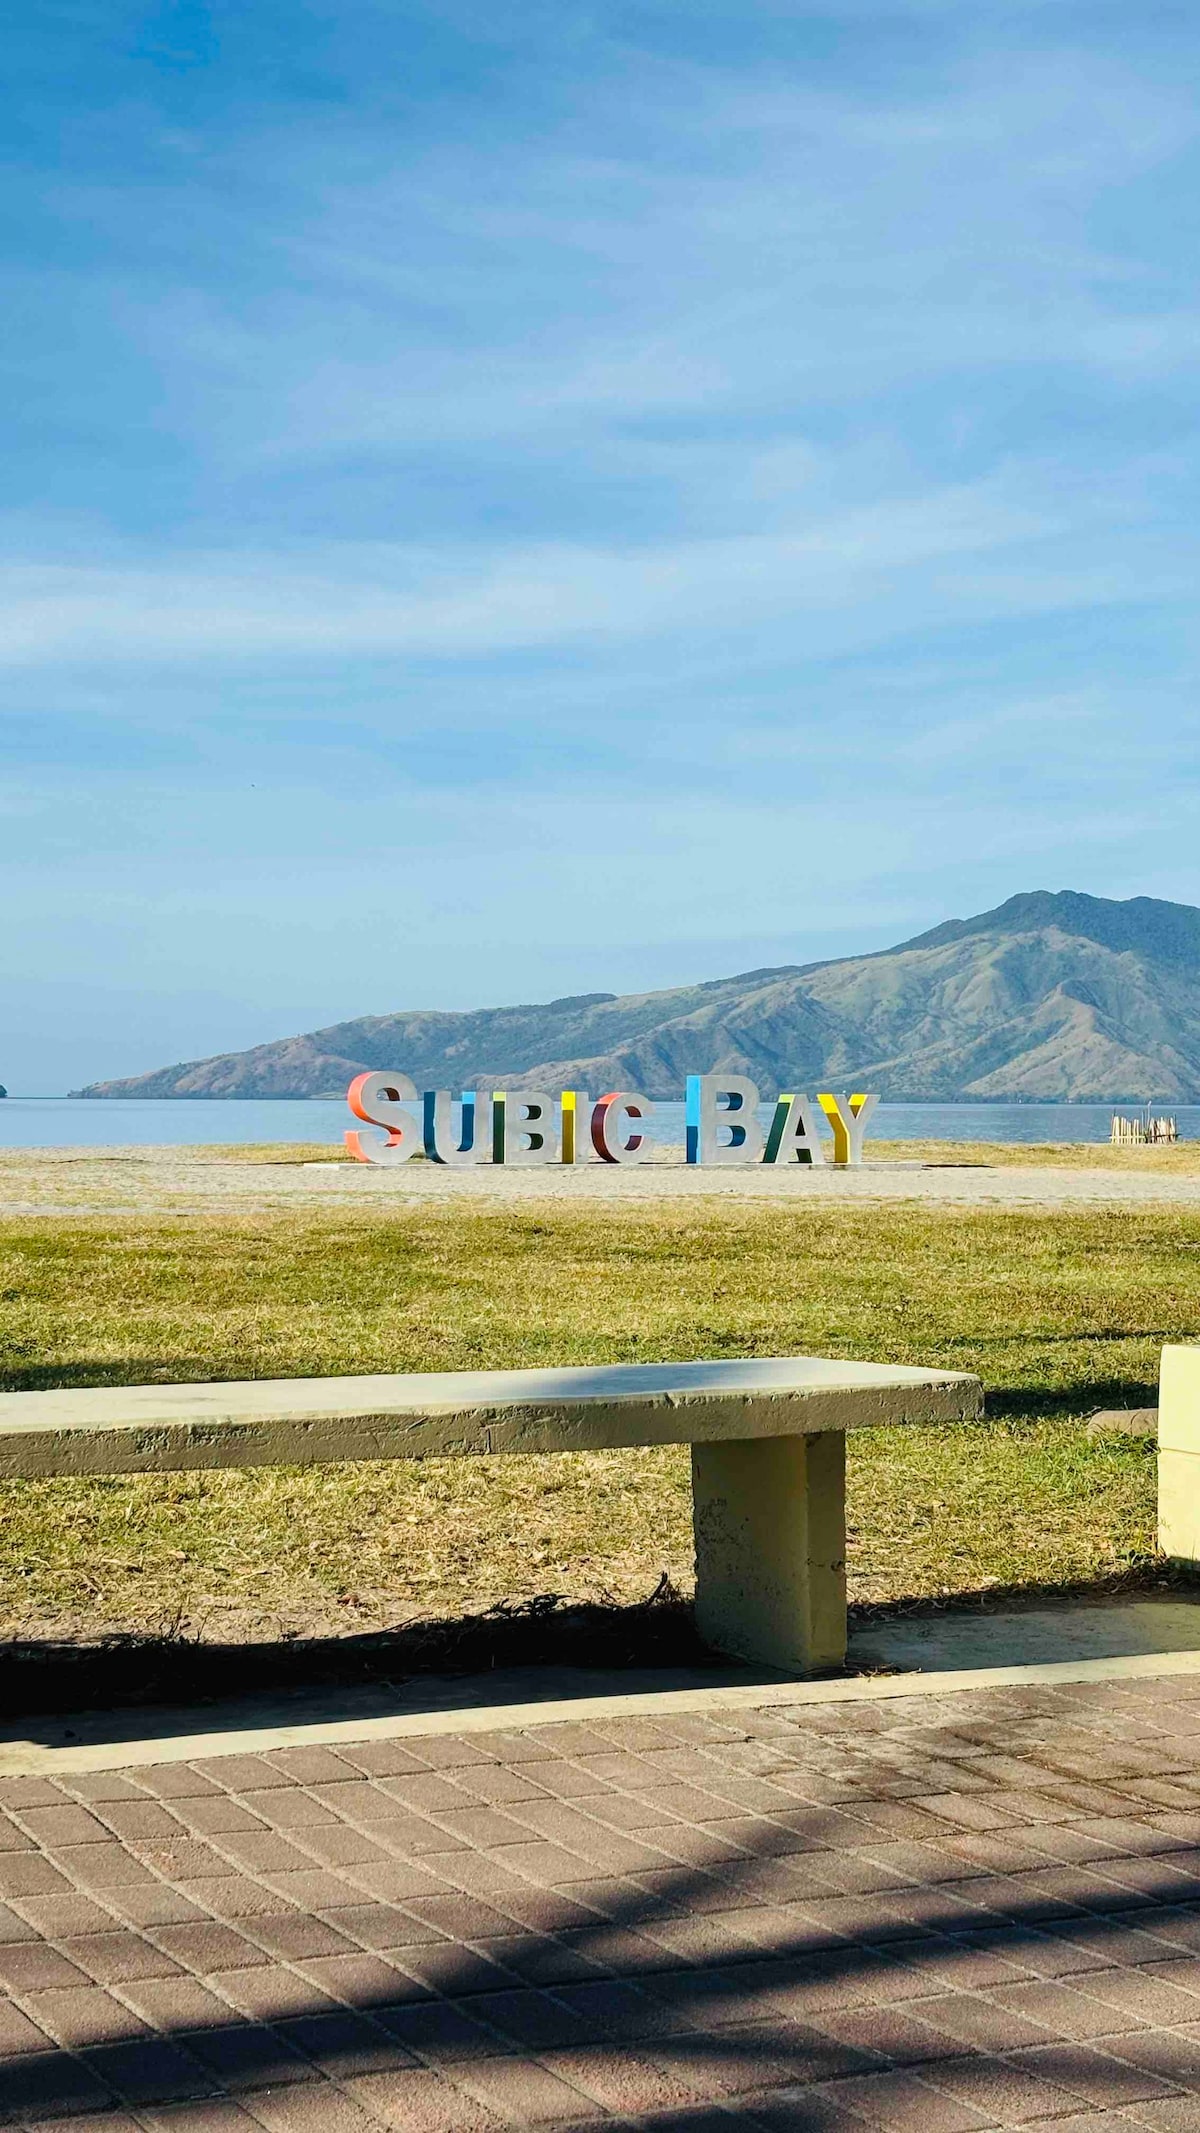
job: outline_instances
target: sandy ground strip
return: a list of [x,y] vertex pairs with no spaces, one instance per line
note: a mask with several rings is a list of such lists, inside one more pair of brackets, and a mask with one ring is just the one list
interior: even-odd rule
[[397,1171],[345,1163],[240,1161],[202,1149],[112,1147],[0,1151],[0,1216],[95,1216],[156,1213],[234,1215],[294,1207],[412,1206],[449,1198],[498,1203],[561,1202],[586,1205],[700,1198],[760,1202],[828,1201],[909,1202],[961,1207],[1074,1208],[1085,1206],[1200,1205],[1200,1175],[1167,1177],[1135,1170],[1029,1167],[877,1162],[852,1171],[803,1167],[690,1168],[677,1151],[663,1150],[641,1165],[613,1167],[595,1161],[577,1166],[493,1167],[451,1171],[418,1160]]

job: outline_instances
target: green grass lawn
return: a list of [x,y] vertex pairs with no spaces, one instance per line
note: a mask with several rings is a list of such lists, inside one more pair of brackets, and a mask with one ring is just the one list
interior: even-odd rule
[[[5,1389],[165,1380],[813,1352],[977,1370],[989,1390],[989,1420],[973,1428],[866,1433],[851,1440],[851,1595],[860,1602],[1094,1580],[1145,1567],[1153,1545],[1154,1448],[1134,1440],[1088,1440],[1079,1420],[1100,1406],[1153,1404],[1160,1345],[1200,1334],[1200,1211],[1170,1208],[1049,1213],[863,1205],[769,1206],[711,1202],[515,1207],[444,1204],[212,1218],[10,1221],[0,1225],[0,1385]],[[155,1629],[182,1615],[256,1633],[316,1622],[356,1625],[549,1592],[624,1600],[647,1594],[664,1569],[686,1590],[691,1572],[687,1452],[673,1448],[643,1452],[12,1484],[0,1488],[0,1613],[5,1629]]]

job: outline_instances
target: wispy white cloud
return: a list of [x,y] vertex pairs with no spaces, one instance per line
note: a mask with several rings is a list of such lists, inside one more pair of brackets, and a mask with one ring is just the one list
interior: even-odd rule
[[597,638],[616,643],[681,632],[723,632],[794,618],[809,655],[910,633],[917,619],[966,622],[1185,595],[1194,565],[1187,554],[1159,558],[1153,581],[1134,582],[1095,543],[1097,520],[1125,529],[1141,515],[1128,493],[1055,495],[1046,469],[1023,470],[839,510],[828,499],[798,523],[769,534],[604,547],[565,543],[496,546],[471,554],[456,543],[441,552],[398,543],[315,543],[274,552],[235,548],[154,563],[142,557],[115,564],[0,562],[0,664],[150,661],[167,665],[334,655],[430,656],[451,660]]
[[[799,957],[874,922],[900,934],[1039,880],[1097,890],[1196,894],[1195,361],[1200,324],[1189,229],[1198,171],[1194,27],[1171,13],[1046,0],[975,12],[940,0],[841,0],[821,14],[771,1],[655,4],[622,16],[538,0],[514,13],[456,0],[425,8],[280,12],[267,0],[226,23],[226,46],[119,74],[104,10],[74,11],[97,79],[34,68],[37,97],[57,97],[46,150],[11,163],[8,509],[0,528],[0,749],[7,774],[0,897],[33,908],[4,968],[180,972],[301,1020],[478,990],[571,989],[567,949],[602,984],[617,893],[643,950],[717,956],[794,929]],[[1128,743],[1139,720],[1170,750],[1166,783]],[[140,1053],[82,1062],[76,1075],[155,1063],[153,1031]]]

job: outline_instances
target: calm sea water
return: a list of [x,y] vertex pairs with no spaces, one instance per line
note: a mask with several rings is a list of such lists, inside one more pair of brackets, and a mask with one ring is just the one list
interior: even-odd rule
[[[341,1100],[277,1101],[27,1099],[11,1097],[0,1102],[0,1147],[14,1148],[115,1145],[164,1146],[306,1142],[339,1144],[350,1117]],[[888,1139],[986,1140],[1019,1143],[1108,1141],[1113,1107],[1106,1104],[882,1104],[873,1116],[868,1137]],[[684,1106],[663,1102],[648,1123],[650,1137],[663,1143],[683,1143]],[[1174,1111],[1183,1139],[1200,1139],[1200,1107],[1162,1104],[1155,1109]]]

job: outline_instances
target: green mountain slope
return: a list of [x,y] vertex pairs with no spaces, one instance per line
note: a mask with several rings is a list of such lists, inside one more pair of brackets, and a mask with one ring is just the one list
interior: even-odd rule
[[1014,897],[993,912],[946,923],[892,950],[856,958],[758,971],[698,985],[624,997],[592,994],[536,1005],[458,1013],[410,1012],[357,1020],[294,1038],[77,1092],[89,1096],[295,1097],[341,1092],[354,1074],[368,1068],[404,1070],[421,1086],[528,1085],[635,1088],[658,1098],[678,1097],[688,1071],[747,1072],[769,1091],[781,1086],[871,1087],[894,1099],[1200,1100],[1200,910],[1146,898],[1115,902],[1070,892],[1039,891]]

